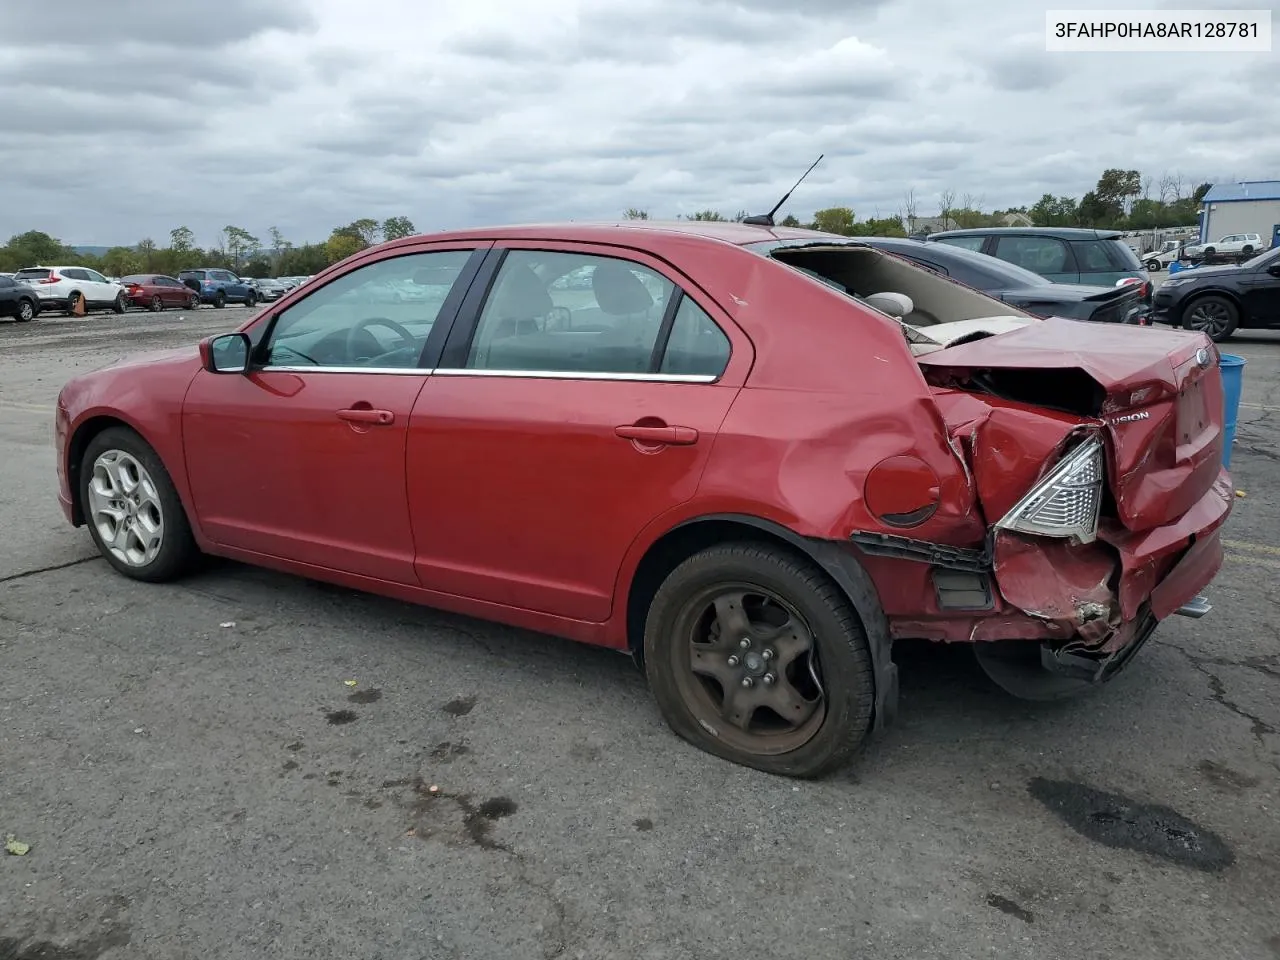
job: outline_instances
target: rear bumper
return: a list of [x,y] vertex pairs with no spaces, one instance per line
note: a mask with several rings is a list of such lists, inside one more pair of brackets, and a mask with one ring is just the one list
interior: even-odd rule
[[[1115,524],[1103,526],[1093,544],[1080,544],[1001,531],[994,537],[989,556],[966,550],[963,567],[942,554],[908,563],[909,550],[876,550],[864,560],[880,590],[906,600],[908,581],[916,581],[914,611],[903,610],[901,600],[887,604],[892,637],[964,642],[1019,640],[1067,643],[1084,654],[1109,654],[1129,646],[1151,621],[1159,622],[1196,600],[1219,572],[1224,558],[1220,533],[1234,502],[1228,473],[1221,471],[1211,489],[1172,524],[1134,534]],[[968,608],[954,598],[971,597]]]

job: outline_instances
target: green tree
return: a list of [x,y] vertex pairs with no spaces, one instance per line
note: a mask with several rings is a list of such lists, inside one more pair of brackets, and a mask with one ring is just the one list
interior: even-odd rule
[[726,221],[725,217],[717,211],[708,209],[693,213],[689,218],[690,220],[701,221]]
[[184,253],[193,250],[195,245],[195,238],[193,233],[187,226],[180,226],[170,231],[170,243],[171,249],[179,253]]
[[780,223],[781,226],[788,227],[801,227],[801,221],[792,214],[788,214]]
[[335,228],[330,236],[345,236],[351,238],[359,244],[358,250],[372,245],[377,242],[380,226],[376,220],[369,218],[361,218],[347,225]]
[[139,241],[135,248],[136,252],[141,260],[143,270],[150,272],[156,270],[157,254],[157,248],[154,242],[151,238],[147,237]]
[[74,262],[78,261],[73,252],[63,245],[61,241],[43,232],[33,230],[11,237],[6,247],[6,267],[15,270],[38,264],[47,264],[58,265],[70,260]]
[[120,277],[142,272],[144,266],[142,258],[136,250],[132,248],[119,246],[111,248],[101,257],[102,271],[111,276]]
[[326,243],[317,244],[305,244],[287,249],[282,253],[276,269],[279,276],[309,276],[322,271],[330,262]]
[[630,207],[623,213],[623,218],[627,220],[649,220],[649,215],[646,210]]
[[1058,197],[1045,193],[1026,213],[1037,226],[1049,227],[1074,225],[1078,218],[1077,204],[1074,198],[1066,196]]
[[407,216],[394,216],[384,220],[381,227],[382,236],[386,240],[393,240],[415,235],[417,231],[412,221]]
[[864,222],[851,224],[850,235],[869,236],[898,237],[905,237],[907,234],[900,215],[884,218],[871,218]]
[[1198,185],[1193,193],[1192,198],[1193,202],[1197,205],[1201,204],[1205,195],[1212,187],[1211,183],[1206,182]]
[[854,231],[855,218],[853,209],[846,207],[834,207],[816,211],[811,225],[814,229],[824,232],[846,235],[852,235]]
[[225,238],[225,249],[234,270],[238,271],[241,267],[244,260],[260,246],[260,240],[243,228],[232,225],[225,226],[222,232]]
[[365,249],[368,245],[362,242],[359,238],[339,229],[335,229],[325,244],[326,257],[329,264],[336,263]]

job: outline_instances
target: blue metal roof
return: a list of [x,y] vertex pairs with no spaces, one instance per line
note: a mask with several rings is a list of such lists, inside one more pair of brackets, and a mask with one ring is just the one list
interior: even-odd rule
[[1257,201],[1280,200],[1280,180],[1250,181],[1235,183],[1214,184],[1204,196],[1202,203],[1252,200]]

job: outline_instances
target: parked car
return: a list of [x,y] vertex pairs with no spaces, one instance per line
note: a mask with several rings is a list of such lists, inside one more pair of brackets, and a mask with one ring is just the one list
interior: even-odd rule
[[248,307],[253,307],[259,299],[256,291],[253,286],[230,271],[218,268],[201,268],[181,271],[178,277],[186,286],[197,292],[202,302],[210,304],[218,308],[224,308],[228,302],[241,303]]
[[1030,271],[990,256],[948,244],[934,244],[906,238],[864,237],[856,240],[906,259],[927,269],[990,295],[1004,302],[1039,316],[1056,316],[1095,322],[1117,322],[1143,325],[1150,323],[1150,313],[1136,285],[1117,287],[1056,283]]
[[1183,256],[1188,247],[1194,245],[1194,241],[1190,239],[1178,240],[1166,240],[1159,249],[1148,252],[1141,257],[1145,268],[1149,273],[1158,272],[1163,269],[1167,269],[1172,262]]
[[91,311],[109,309],[122,314],[127,308],[128,300],[123,287],[90,268],[72,266],[38,266],[19,270],[13,277],[34,289],[39,299],[41,310],[60,309],[70,316],[82,308],[86,314]]
[[35,292],[29,285],[15,280],[10,276],[0,276],[0,316],[12,317],[20,322],[28,322],[37,318],[40,311],[40,302]]
[[1222,266],[1204,266],[1178,273],[1164,282],[1156,294],[1154,302],[1154,317],[1157,322],[1166,323],[1205,333],[1216,342],[1226,341],[1239,329],[1280,329],[1280,247],[1262,253],[1240,265]]
[[928,241],[946,243],[990,255],[1030,270],[1054,282],[1096,285],[1139,285],[1144,300],[1150,305],[1153,285],[1134,251],[1122,241],[1121,231],[1076,228],[994,227],[953,230],[928,235]]
[[200,295],[177,279],[166,275],[143,274],[124,277],[121,282],[124,287],[130,303],[135,306],[159,312],[171,307],[197,309],[200,305]]
[[260,299],[266,302],[272,302],[277,300],[287,292],[289,288],[279,280],[266,278],[254,281]]
[[1187,246],[1184,251],[1185,256],[1192,258],[1242,254],[1247,256],[1267,247],[1258,233],[1239,233],[1225,236],[1215,241],[1202,244],[1197,243]]
[[[1118,674],[1167,616],[1205,614],[1204,590],[1224,560],[1220,532],[1235,499],[1222,463],[1223,388],[1214,346],[1202,333],[1154,330],[1035,317],[869,246],[806,230],[684,220],[676,224],[494,227],[385,242],[337,265],[234,332],[74,377],[60,392],[55,420],[59,498],[68,521],[83,526],[114,570],[141,581],[177,578],[203,552],[626,651],[642,663],[661,712],[678,735],[726,759],[783,775],[815,776],[842,764],[895,712],[894,638],[968,642],[991,677],[1016,694],[1039,699],[1087,689]],[[390,281],[438,283],[453,276],[443,300],[391,304],[344,299]],[[555,281],[590,267],[590,297]],[[916,304],[936,323],[907,324]]]

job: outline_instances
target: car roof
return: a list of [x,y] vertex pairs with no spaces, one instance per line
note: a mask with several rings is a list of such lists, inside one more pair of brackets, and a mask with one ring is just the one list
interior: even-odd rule
[[971,236],[978,235],[1037,236],[1066,240],[1112,239],[1123,236],[1122,231],[1071,227],[990,227],[986,228],[970,228],[945,231],[929,234],[928,240],[945,237]]
[[384,246],[405,245],[426,240],[492,240],[513,239],[621,242],[643,247],[655,242],[660,244],[664,236],[698,238],[741,246],[768,240],[795,240],[800,239],[849,241],[849,237],[801,228],[760,226],[733,221],[659,220],[630,220],[626,221],[576,221],[497,225],[423,234],[392,241]]
[[918,251],[923,255],[940,262],[950,259],[952,263],[965,263],[975,270],[985,272],[990,276],[1013,282],[1017,285],[1033,287],[1052,286],[1052,282],[1037,274],[1018,265],[975,251],[952,245],[940,245],[913,238],[883,237],[861,237],[855,238],[872,246],[892,252],[897,251],[908,253]]

